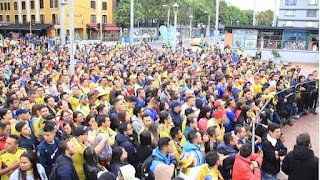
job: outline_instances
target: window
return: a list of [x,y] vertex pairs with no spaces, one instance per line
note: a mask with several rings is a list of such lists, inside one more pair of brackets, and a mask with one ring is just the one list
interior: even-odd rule
[[18,15],[15,15],[15,23],[18,24],[19,22],[19,20]]
[[44,0],[40,0],[40,8],[43,9],[44,7]]
[[4,3],[4,10],[7,10],[7,3]]
[[45,23],[45,19],[44,14],[41,14],[40,17],[40,23],[43,24]]
[[102,2],[102,10],[107,10],[107,2]]
[[18,6],[17,2],[14,2],[14,10],[18,10]]
[[3,17],[4,16],[0,15],[0,22],[3,22]]
[[90,22],[92,23],[96,23],[96,16],[95,15],[91,15]]
[[284,26],[294,26],[294,21],[285,21],[284,24]]
[[54,0],[50,0],[50,8],[53,8],[54,4]]
[[317,28],[317,26],[316,22],[306,22],[305,25],[307,27],[312,27]]
[[296,0],[286,0],[285,3],[285,5],[296,5]]
[[295,10],[285,10],[284,15],[287,16],[295,16]]
[[91,0],[91,5],[89,6],[93,9],[95,9],[95,0]]
[[0,9],[2,12],[3,8],[3,3],[0,3]]
[[22,9],[25,9],[26,8],[26,4],[25,1],[22,1]]
[[308,5],[318,5],[318,0],[308,0]]
[[307,10],[307,12],[306,16],[309,17],[316,17],[317,15],[317,10]]
[[59,24],[58,23],[58,18],[57,14],[52,14],[52,23],[55,25]]
[[55,0],[54,8],[55,6],[55,8],[59,8],[59,0]]
[[31,20],[32,24],[35,24],[35,15],[31,15]]
[[30,5],[31,9],[34,9],[35,7],[34,1],[32,1],[34,0],[30,1]]
[[27,15],[23,15],[23,24],[26,24],[27,21],[26,16]]
[[107,23],[107,15],[102,15],[102,23]]
[[10,10],[10,2],[8,2],[8,6],[7,4],[8,7],[8,10]]
[[6,15],[6,21],[9,22],[10,22],[10,15]]

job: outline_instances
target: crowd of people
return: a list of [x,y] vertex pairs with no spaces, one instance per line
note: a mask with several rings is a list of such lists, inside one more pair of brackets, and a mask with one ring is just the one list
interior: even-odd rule
[[303,133],[297,137],[297,143],[293,151],[289,152],[283,143],[284,137],[279,129],[286,124],[291,125],[302,116],[310,113],[316,114],[318,94],[318,71],[305,76],[299,66],[293,67],[285,62],[282,66],[275,66],[272,61],[266,62],[261,60],[261,51],[254,56],[238,54],[237,61],[232,60],[229,46],[219,51],[206,50],[195,52],[179,43],[175,54],[165,47],[160,50],[153,49],[146,43],[124,47],[120,45],[108,47],[102,45],[77,47],[75,51],[75,71],[71,76],[69,48],[30,41],[26,38],[25,43],[1,49],[0,58],[0,151],[0,172],[1,180],[43,180],[47,179],[68,180],[113,180],[153,179],[160,180],[180,179],[193,180],[219,180],[223,179],[246,180],[258,179],[269,180],[276,180],[281,168],[292,179],[318,180],[318,159],[313,153],[309,134]]

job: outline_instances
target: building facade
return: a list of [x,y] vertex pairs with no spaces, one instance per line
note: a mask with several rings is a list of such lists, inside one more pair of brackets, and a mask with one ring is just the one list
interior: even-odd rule
[[[48,30],[47,36],[55,36],[60,34],[60,13],[61,1],[65,1],[68,2],[68,0],[0,0],[0,23],[3,22],[7,24],[26,24],[29,22],[34,25],[35,24],[48,24],[52,25]],[[103,27],[111,27],[111,31],[114,31],[116,26],[114,25],[113,14],[113,0],[74,0],[74,17],[75,39],[82,39],[93,38],[99,34],[99,30],[97,24],[101,23],[108,24]],[[69,3],[63,6],[65,7],[65,23],[67,32],[66,33],[68,36],[69,22]],[[111,32],[106,29],[103,30],[104,35]]]
[[297,27],[306,28],[304,27],[311,28],[319,28],[319,0],[280,0],[279,16],[278,23],[278,27]]

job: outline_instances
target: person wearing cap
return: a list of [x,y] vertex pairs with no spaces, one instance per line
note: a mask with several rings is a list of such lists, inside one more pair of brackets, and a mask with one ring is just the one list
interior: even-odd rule
[[175,100],[173,100],[170,105],[170,115],[172,118],[172,120],[174,124],[176,127],[180,127],[181,129],[182,125],[182,120],[181,115],[180,113],[182,109],[182,105],[179,101]]
[[14,134],[19,136],[20,135],[18,131],[17,131],[15,127],[18,122],[24,122],[28,123],[29,113],[30,112],[26,109],[24,109],[20,108],[16,110],[16,115],[17,115],[19,119],[15,123],[11,125],[11,134]]
[[[86,126],[80,125],[74,130],[74,137],[70,141],[74,143],[76,149],[75,153],[72,157],[73,163],[77,173],[79,180],[85,180],[85,176],[83,167],[84,161],[84,152],[87,147],[85,144],[87,142],[88,138],[88,132],[90,129],[90,128]],[[99,154],[102,150],[104,146],[106,141],[108,141],[109,136],[103,136],[99,143],[94,149],[96,154]]]
[[40,142],[41,141],[38,141],[36,137],[33,135],[29,126],[26,122],[18,122],[15,126],[16,131],[20,134],[20,138],[19,147],[27,149],[27,151],[35,151],[37,146]]
[[118,172],[118,176],[117,179],[120,180],[139,180],[139,179],[135,177],[136,171],[134,167],[132,165],[128,164],[129,165],[125,165],[121,167],[120,168]]
[[217,109],[224,110],[225,108],[225,102],[220,99],[219,99],[215,101],[214,105],[215,109]]
[[108,86],[109,81],[107,77],[105,76],[104,76],[100,78],[99,83],[99,88],[100,88],[107,94],[106,97],[107,102],[110,102],[110,93],[111,89],[110,86]]
[[86,95],[80,95],[80,103],[77,108],[76,111],[79,111],[86,116],[90,113],[89,103],[88,96]]
[[216,137],[216,138],[218,142],[222,142],[223,141],[223,137],[225,132],[225,128],[223,124],[225,122],[226,118],[226,114],[225,110],[224,110],[219,109],[214,111],[214,118],[209,119],[207,123],[207,129],[212,126],[216,126],[219,132],[220,132],[219,136]]

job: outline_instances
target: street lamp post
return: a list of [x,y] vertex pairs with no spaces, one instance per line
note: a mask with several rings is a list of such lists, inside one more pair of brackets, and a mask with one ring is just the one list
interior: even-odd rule
[[192,22],[193,16],[191,15],[189,16],[190,22],[190,41],[192,37]]
[[126,47],[126,39],[128,31],[127,27],[126,29],[125,27],[123,31],[124,31],[125,39],[124,37],[125,45],[125,49]]
[[238,26],[240,22],[240,21],[238,19],[236,22]]
[[167,20],[167,28],[171,27],[170,26],[170,6],[168,5],[162,5],[162,7],[168,7]]
[[219,21],[218,23],[219,19],[219,0],[216,0],[216,10],[215,25],[215,33],[214,31],[215,39],[215,44],[217,44],[217,38],[219,33],[218,29],[219,23],[218,25]]
[[174,39],[173,47],[172,49],[174,53],[175,51],[176,46],[177,32],[177,16],[179,4],[176,2],[173,4],[174,14]]
[[208,14],[208,23],[206,33],[206,37],[209,37],[210,35],[210,13],[207,11],[203,12],[206,14]]
[[129,37],[131,44],[133,41],[133,37],[134,31],[133,33],[134,29],[134,0],[131,0],[130,3],[130,31]]
[[70,35],[70,63],[71,75],[73,75],[75,70],[74,53],[74,0],[69,0],[69,12],[70,10],[69,15],[70,13],[69,17],[70,25],[69,31]]

